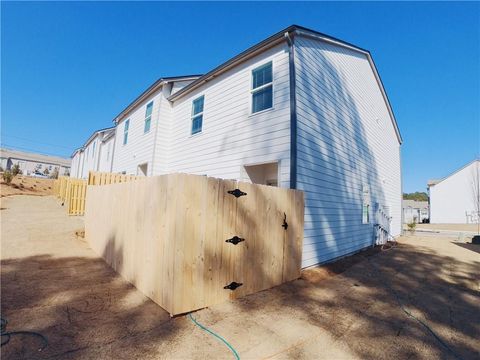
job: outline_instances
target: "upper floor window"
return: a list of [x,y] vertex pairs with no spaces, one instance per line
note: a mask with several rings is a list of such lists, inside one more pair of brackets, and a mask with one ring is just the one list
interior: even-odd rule
[[144,133],[145,133],[149,132],[151,124],[151,120],[153,107],[153,101],[151,101],[151,102],[147,104],[146,109],[145,118],[144,129]]
[[252,87],[251,91],[252,97],[252,113],[254,113],[274,107],[273,106],[273,84],[272,65],[272,61],[263,65],[252,70]]
[[125,122],[124,127],[124,133],[123,140],[123,144],[126,145],[128,141],[129,122],[129,120],[128,118]]
[[202,131],[203,118],[204,102],[204,97],[202,94],[202,96],[194,100],[193,99],[192,108],[192,118],[191,133],[192,135],[198,133]]

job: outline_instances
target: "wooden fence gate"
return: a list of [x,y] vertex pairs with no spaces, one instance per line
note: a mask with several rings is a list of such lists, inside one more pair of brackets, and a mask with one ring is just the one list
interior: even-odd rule
[[173,174],[146,178],[142,181],[88,187],[85,220],[86,239],[94,250],[99,254],[118,272],[147,296],[174,315],[205,307],[229,299],[260,291],[299,277],[300,273],[303,233],[304,199],[301,191],[184,174]]

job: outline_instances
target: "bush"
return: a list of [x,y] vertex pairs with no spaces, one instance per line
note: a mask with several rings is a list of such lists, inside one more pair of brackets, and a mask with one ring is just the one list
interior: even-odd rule
[[18,164],[16,164],[12,166],[11,172],[13,176],[15,176],[19,174],[21,174],[21,172],[20,168]]
[[50,177],[52,179],[58,179],[58,177],[59,173],[58,168],[54,168],[54,169],[51,174]]
[[48,168],[45,168],[44,173],[43,171],[44,175],[47,175],[48,176],[50,172],[49,172]]
[[417,225],[415,221],[413,221],[407,224],[408,229],[412,235],[415,232],[416,226]]
[[7,170],[8,171],[3,172],[3,176],[2,174],[3,179],[6,184],[10,184],[12,181],[14,177],[13,173],[12,172]]

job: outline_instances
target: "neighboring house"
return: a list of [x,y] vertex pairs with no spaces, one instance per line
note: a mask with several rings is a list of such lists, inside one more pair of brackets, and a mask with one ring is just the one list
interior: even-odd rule
[[440,180],[432,180],[428,182],[428,186],[430,202],[430,223],[477,223],[479,219],[480,193],[480,160],[474,160],[458,170]]
[[199,75],[162,78],[158,80],[121,112],[114,120],[117,130],[115,138],[115,154],[113,162],[113,172],[125,173],[136,175],[152,175],[168,173],[168,156],[171,151],[173,118],[173,111],[172,106],[168,99],[169,96],[199,78]]
[[429,210],[428,201],[403,200],[402,204],[403,210],[403,215],[404,223],[410,223],[414,222],[417,223],[421,223],[429,217]]
[[303,267],[329,261],[375,244],[378,224],[393,237],[401,233],[402,199],[400,157],[401,136],[386,94],[370,53],[354,45],[299,26],[291,26],[243,52],[202,76],[163,78],[156,82],[114,119],[117,128],[112,172],[153,175],[176,172],[190,173],[298,189],[305,192],[305,224],[303,258]]
[[14,165],[18,164],[20,169],[24,175],[32,175],[36,173],[46,174],[44,173],[52,174],[53,171],[58,170],[59,175],[69,174],[70,168],[70,159],[47,155],[32,153],[2,148],[0,151],[0,165],[5,170],[11,170]]
[[112,171],[112,165],[116,127],[112,127],[95,131],[81,148],[77,149],[72,155],[72,168],[71,177],[80,178],[88,178],[89,171],[99,171],[108,172]]

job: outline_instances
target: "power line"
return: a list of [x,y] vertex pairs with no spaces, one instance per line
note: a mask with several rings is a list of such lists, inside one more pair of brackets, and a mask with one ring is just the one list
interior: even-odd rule
[[9,138],[11,138],[21,140],[35,144],[52,146],[53,147],[61,148],[70,150],[73,148],[60,145],[43,142],[38,141],[20,137],[12,135],[8,135],[2,134],[2,137]]
[[13,145],[8,144],[4,143],[0,143],[0,146],[3,147],[8,148],[12,150],[22,150],[32,152],[37,154],[51,156],[55,156],[65,158],[69,158],[69,156],[65,156],[64,154],[54,153],[50,153],[39,151],[35,149],[29,148]]

